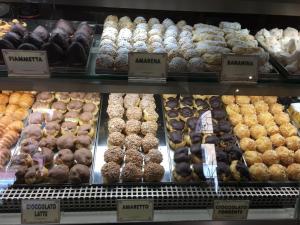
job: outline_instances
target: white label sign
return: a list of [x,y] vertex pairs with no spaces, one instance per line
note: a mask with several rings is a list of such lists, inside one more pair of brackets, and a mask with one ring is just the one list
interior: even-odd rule
[[154,209],[154,207],[153,200],[118,200],[117,203],[117,219],[119,222],[134,221],[153,221]]
[[49,77],[49,69],[47,55],[46,51],[41,51],[19,50],[9,50],[3,49],[2,51],[5,63],[7,67],[8,72],[8,76],[29,77]]
[[22,224],[26,224],[45,223],[60,223],[60,201],[58,200],[22,200],[21,211],[22,209],[21,216],[21,220]]
[[213,130],[213,128],[212,115],[210,110],[209,110],[205,112],[199,117],[199,118],[197,122],[196,129],[196,131],[205,134],[210,134],[214,133]]
[[257,82],[258,78],[258,57],[253,55],[240,55],[228,54],[224,54],[222,57],[222,70],[220,78],[221,83],[222,82],[240,82],[253,83]]
[[214,220],[246,220],[248,215],[249,204],[249,200],[214,200],[213,217]]
[[165,53],[142,53],[130,52],[129,55],[129,71],[128,75],[129,79],[139,79],[144,80],[148,79],[154,81],[156,81],[160,79],[166,79],[167,71],[167,54]]

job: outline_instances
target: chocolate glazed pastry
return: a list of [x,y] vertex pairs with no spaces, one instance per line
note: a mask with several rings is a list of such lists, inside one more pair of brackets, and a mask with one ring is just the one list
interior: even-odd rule
[[226,111],[223,109],[213,109],[212,111],[212,115],[213,119],[218,120],[220,120],[226,118]]
[[220,97],[216,96],[212,96],[209,100],[209,102],[210,106],[214,109],[223,107],[222,106],[222,101]]
[[204,176],[203,165],[202,163],[197,163],[199,164],[193,164],[193,171],[192,176],[193,174],[193,179],[196,181],[205,181],[206,179],[205,174]]
[[190,130],[193,131],[196,129],[197,125],[199,119],[196,117],[192,117],[188,119],[187,120],[187,125]]
[[188,162],[186,163],[190,162],[190,158],[188,154],[188,149],[186,148],[183,148],[176,150],[174,154],[174,161],[175,163]]
[[209,109],[209,105],[205,100],[201,99],[196,99],[195,102],[195,106],[197,109],[198,110]]
[[45,44],[44,44],[41,49],[47,51],[47,55],[49,63],[52,64],[56,64],[61,62],[63,58],[64,54],[63,50],[60,46],[53,42],[49,42]]
[[23,50],[38,50],[38,48],[32,44],[28,43],[25,43],[21,44],[18,48],[18,49]]
[[175,169],[173,172],[174,179],[178,182],[189,182],[191,180],[192,176],[192,171],[189,163],[181,162],[183,163],[180,163],[176,164]]
[[184,107],[193,107],[193,97],[189,96],[188,97],[184,97],[180,100],[180,104]]
[[24,42],[27,43],[29,43],[35,46],[40,49],[44,43],[44,41],[35,33],[28,33],[24,38]]
[[175,119],[171,119],[168,123],[168,126],[169,130],[174,130],[183,131],[185,127],[185,123],[183,121],[179,121]]
[[168,98],[168,99],[165,103],[165,107],[167,110],[176,109],[179,107],[179,104],[177,99],[175,98]]
[[27,31],[25,27],[18,23],[16,24],[15,24],[12,26],[10,31],[15,33],[19,35],[21,38],[24,37]]
[[88,56],[87,55],[86,51],[83,45],[79,42],[73,42],[69,47],[66,54],[67,60],[67,64],[76,66],[85,65],[87,61]]
[[223,162],[218,162],[217,165],[217,171],[218,179],[225,182],[226,181],[230,180],[231,174],[230,168],[229,165]]
[[4,39],[8,41],[16,48],[18,48],[18,47],[22,42],[22,41],[21,37],[17,34],[13,32],[9,32],[5,34],[3,38]]
[[202,151],[201,144],[199,143],[197,144],[195,144],[190,147],[192,162],[195,163],[201,163],[203,162],[202,157]]
[[52,32],[52,33],[50,37],[49,41],[55,43],[63,49],[66,50],[69,46],[69,35],[63,30],[59,28],[55,28]]
[[65,31],[68,35],[72,35],[73,34],[75,30],[73,26],[70,22],[63,19],[59,19],[61,20],[58,20],[55,26],[57,28],[59,28]]
[[47,29],[42,26],[40,25],[34,29],[33,33],[37,35],[45,42],[47,42],[50,36],[49,32],[46,30]]

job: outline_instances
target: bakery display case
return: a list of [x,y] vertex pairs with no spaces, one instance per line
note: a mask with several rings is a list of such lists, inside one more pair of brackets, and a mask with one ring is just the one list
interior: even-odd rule
[[[279,9],[277,1],[271,1],[272,8],[271,13],[264,12],[259,21],[249,21],[259,13],[250,8],[236,15],[239,4],[227,15],[228,9],[217,4],[213,14],[208,3],[206,12],[201,11],[196,3],[193,12],[187,7],[174,11],[181,3],[158,10],[155,5],[149,6],[143,1],[134,7],[128,2],[128,7],[108,5],[93,1],[71,3],[60,1],[52,9],[56,12],[51,18],[25,19],[3,18],[0,23],[0,50],[46,51],[50,70],[49,77],[34,77],[12,76],[6,66],[1,52],[0,91],[0,206],[1,224],[24,224],[22,203],[28,200],[60,200],[60,223],[72,224],[121,222],[117,207],[121,200],[147,200],[153,204],[153,221],[159,223],[235,223],[234,219],[240,219],[239,223],[279,223],[298,224],[300,205],[300,96],[298,68],[299,38],[298,18],[293,9],[289,15]],[[161,54],[166,58],[167,77],[163,79],[135,80],[131,80],[129,55],[135,52],[146,55]],[[220,79],[224,70],[224,55],[255,58],[258,80],[254,82],[224,82]],[[217,203],[233,202],[238,205],[241,201],[248,204],[246,217],[216,217]],[[18,7],[18,1],[5,1],[12,4],[13,9]],[[285,2],[287,8],[296,3]]]

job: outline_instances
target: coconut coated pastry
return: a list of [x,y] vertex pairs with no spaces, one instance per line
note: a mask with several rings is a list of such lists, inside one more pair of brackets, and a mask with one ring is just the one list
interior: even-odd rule
[[141,169],[134,164],[129,162],[130,163],[126,163],[122,170],[121,177],[123,182],[140,182],[143,176],[143,173]]
[[164,175],[164,167],[159,164],[150,162],[146,164],[144,168],[144,172],[143,177],[145,182],[160,182],[162,179]]
[[159,164],[163,161],[163,157],[160,151],[156,149],[150,149],[148,153],[146,154],[144,158],[145,164],[149,163],[150,162]]
[[119,181],[120,175],[120,165],[117,164],[113,162],[109,162],[105,164],[104,164],[101,169],[101,175],[102,173],[104,183],[115,183]]

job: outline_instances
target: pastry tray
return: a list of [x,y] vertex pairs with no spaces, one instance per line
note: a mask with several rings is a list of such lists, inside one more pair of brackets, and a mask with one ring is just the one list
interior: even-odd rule
[[[97,148],[97,141],[99,137],[99,133],[98,130],[100,122],[101,114],[101,110],[102,100],[102,96],[100,93],[100,103],[98,111],[98,114],[96,115],[97,121],[96,119],[96,124],[94,125],[95,131],[94,137],[90,148],[93,158],[92,163],[90,167],[90,176],[89,183],[86,183],[86,185],[91,184],[93,184],[95,180],[95,176],[94,172],[95,164],[94,166],[95,161],[94,159],[96,154]],[[32,185],[24,184],[15,184],[12,186],[27,186],[25,187],[32,186],[56,186],[69,185],[73,186],[78,184],[65,183],[63,184],[55,184],[43,183],[39,183],[37,184],[30,184]],[[23,139],[25,139],[24,135],[22,132],[21,135],[17,144],[15,148],[14,155],[10,158],[12,159],[15,156],[21,153],[21,143]],[[7,166],[7,170],[9,170],[12,160],[10,160],[10,161]],[[57,151],[54,155],[53,160],[56,157],[58,152]],[[55,165],[53,162],[53,165],[47,170],[49,170]],[[28,119],[26,122],[26,127],[28,124]]]
[[[58,74],[63,74],[67,75],[71,73],[73,74],[84,75],[86,74],[86,65],[78,66],[74,66],[76,65],[68,66],[66,63],[62,62],[58,64],[49,65],[49,69],[51,73]],[[31,30],[35,29],[38,25],[41,25],[45,27],[48,31],[50,33],[58,20],[21,20],[27,23],[27,29],[31,31]],[[5,72],[8,70],[7,69],[6,65],[0,64],[0,72]],[[68,21],[73,24],[75,28],[83,21]],[[94,30],[95,25],[96,23],[91,21],[87,21],[90,26]],[[91,46],[90,48],[89,52],[91,50]],[[88,58],[90,54],[91,53],[89,53]],[[9,19],[6,20],[10,21]]]
[[[95,177],[94,184],[103,184],[103,180],[101,172],[101,167],[105,164],[104,157],[104,153],[107,148],[108,128],[108,116],[106,111],[108,104],[108,94],[103,94],[101,119],[99,133],[101,139],[98,140],[98,145],[96,153],[94,160],[95,160],[94,165],[95,165],[94,170]],[[163,162],[161,164],[164,168],[165,172],[164,176],[161,182],[152,183],[146,182],[140,182],[136,183],[132,182],[128,183],[121,182],[114,184],[108,184],[111,185],[123,185],[144,184],[155,185],[163,183],[167,183],[171,182],[171,171],[169,155],[169,151],[166,145],[166,141],[164,131],[164,123],[162,114],[161,101],[159,96],[155,94],[156,110],[159,115],[157,136],[159,139],[159,149],[162,154],[163,158]],[[121,169],[122,171],[122,166]]]

